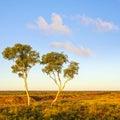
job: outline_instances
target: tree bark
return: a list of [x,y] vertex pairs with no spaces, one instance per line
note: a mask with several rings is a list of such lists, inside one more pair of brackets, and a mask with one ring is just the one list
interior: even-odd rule
[[51,104],[51,106],[55,103],[58,97],[61,90],[61,88],[59,88],[57,94],[55,98]]
[[28,107],[30,104],[30,97],[28,91],[27,78],[25,76],[24,81],[26,92],[26,93],[28,100]]

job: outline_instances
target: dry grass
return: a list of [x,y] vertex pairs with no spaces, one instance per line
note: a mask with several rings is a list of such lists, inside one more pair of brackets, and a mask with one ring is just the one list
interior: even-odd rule
[[[65,101],[69,101],[73,102],[72,101],[80,103],[89,104],[120,104],[120,92],[112,91],[101,91],[103,92],[91,91],[93,92],[88,91],[84,92],[86,91],[79,92],[72,91],[68,92],[62,92],[58,98],[58,101],[63,100],[63,101],[67,100]],[[20,105],[22,104],[26,104],[27,102],[27,98],[25,92],[19,91],[9,91],[11,92],[7,91],[6,92],[1,91],[0,94],[0,106],[16,105],[16,104]],[[52,102],[53,98],[54,99],[56,92],[44,91],[30,91],[31,100],[31,104],[33,104],[43,102]]]
[[72,92],[74,91],[68,92],[62,92],[58,98],[57,102],[52,106],[50,105],[53,99],[55,98],[56,92],[44,91],[45,92],[37,91],[32,91],[30,92],[31,100],[31,104],[28,108],[27,103],[27,98],[25,94],[25,92],[16,92],[18,91],[11,92],[7,91],[9,92],[0,92],[0,120],[49,120],[120,120],[120,92],[110,91],[103,91],[99,92],[95,91],[91,92],[90,91],[86,92],[82,91],[83,92]]

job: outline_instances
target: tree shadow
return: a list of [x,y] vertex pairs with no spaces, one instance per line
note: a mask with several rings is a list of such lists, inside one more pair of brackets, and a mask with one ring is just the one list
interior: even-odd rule
[[31,98],[32,98],[36,101],[41,101],[41,98],[37,96],[31,96]]

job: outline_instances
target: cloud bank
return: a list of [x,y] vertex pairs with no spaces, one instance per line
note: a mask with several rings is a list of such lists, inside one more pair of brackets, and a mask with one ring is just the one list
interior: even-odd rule
[[93,54],[91,50],[82,46],[78,47],[74,46],[72,43],[68,42],[64,43],[58,42],[55,42],[51,43],[51,46],[61,48],[68,51],[78,55],[80,56],[87,57],[91,56]]
[[81,22],[86,25],[89,26],[90,26],[98,30],[99,31],[103,32],[106,31],[118,30],[120,28],[118,26],[110,22],[104,21],[102,19],[98,18],[94,19],[84,15],[83,16],[79,16]]
[[66,25],[64,24],[62,18],[59,14],[53,13],[51,17],[51,22],[49,25],[47,22],[45,19],[46,18],[41,17],[43,16],[38,17],[37,22],[36,20],[36,25],[30,24],[27,26],[32,29],[36,28],[45,31],[43,32],[52,33],[59,33],[66,34],[70,34],[71,32],[70,28]]

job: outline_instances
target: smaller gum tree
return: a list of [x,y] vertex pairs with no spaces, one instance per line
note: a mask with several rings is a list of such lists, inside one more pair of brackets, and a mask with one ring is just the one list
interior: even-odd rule
[[29,71],[35,64],[40,62],[39,57],[39,53],[33,50],[32,50],[31,46],[27,45],[23,45],[23,44],[18,43],[16,44],[12,47],[9,47],[5,48],[3,52],[2,53],[2,54],[4,58],[9,60],[13,60],[15,64],[13,65],[12,65],[11,69],[12,67],[12,72],[15,73],[17,73],[19,77],[23,78],[25,86],[27,98],[28,98],[28,107],[30,104],[30,97],[28,91],[28,87],[27,83],[28,73]]
[[[58,91],[55,98],[51,104],[52,106],[53,104],[57,99],[59,95],[60,92],[64,90],[62,89],[64,89],[67,82],[74,78],[77,73],[78,75],[78,72],[79,68],[78,63],[73,61],[69,62],[68,59],[67,55],[66,55],[62,53],[55,52],[52,52],[48,53],[42,56],[41,64],[44,65],[44,68],[41,70],[45,73],[53,80],[58,87]],[[65,63],[69,63],[68,67],[64,69],[62,68],[64,68],[64,64],[67,64]],[[62,74],[65,79],[63,82],[61,79]]]

